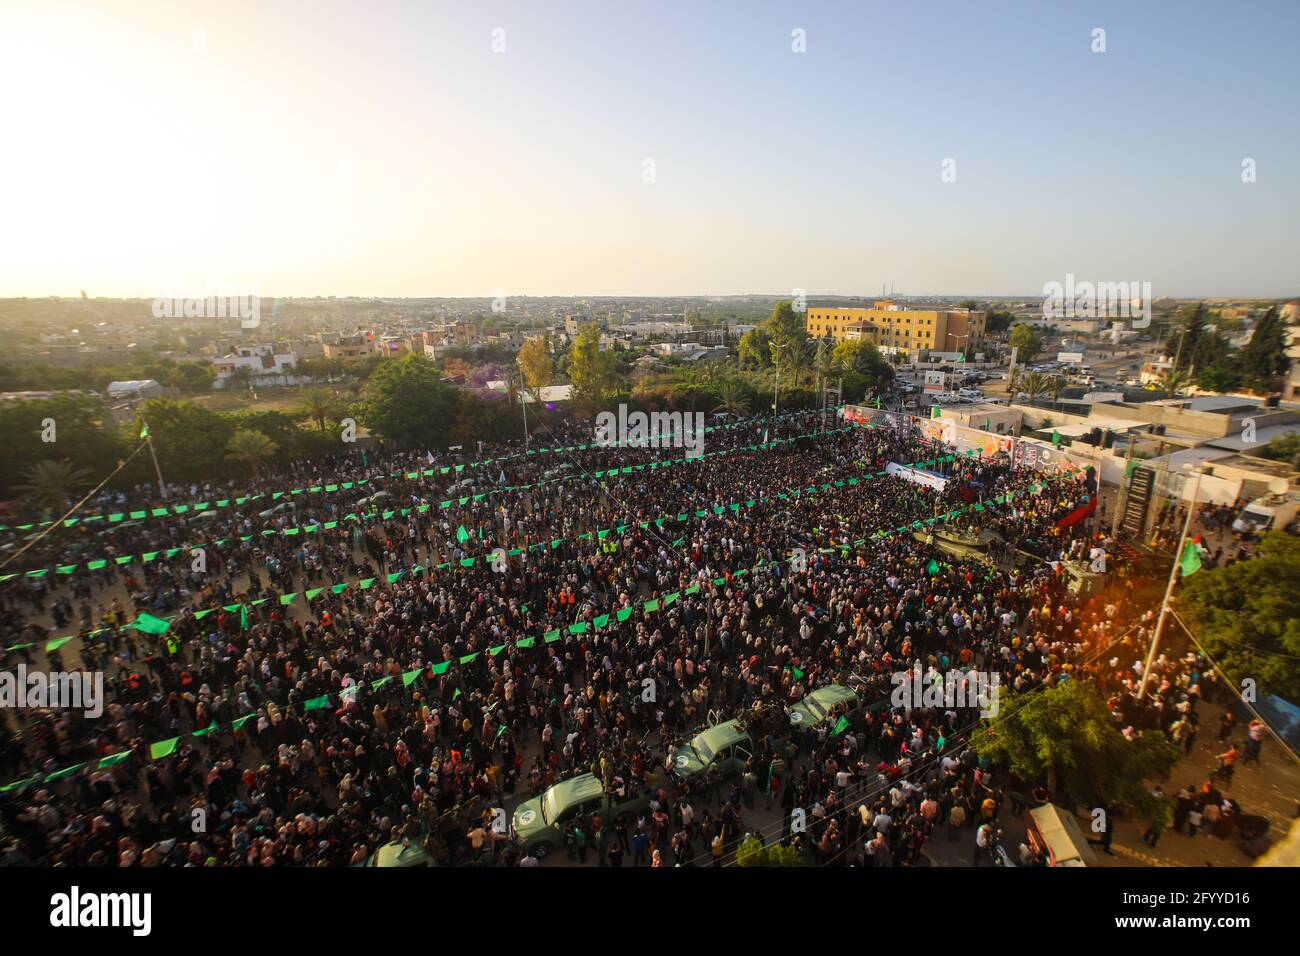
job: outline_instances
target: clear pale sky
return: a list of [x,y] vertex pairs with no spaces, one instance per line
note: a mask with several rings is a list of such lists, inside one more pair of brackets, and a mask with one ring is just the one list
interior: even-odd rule
[[[267,295],[644,295],[814,292],[873,295],[885,280],[907,294],[1027,294],[1072,271],[1079,279],[1151,281],[1154,296],[1294,295],[1300,286],[1300,82],[1293,48],[1300,29],[1300,2],[782,2],[302,2],[255,0],[78,3],[7,0],[0,4],[0,295],[144,296],[241,288]],[[1106,53],[1091,52],[1095,27],[1106,29]],[[1241,182],[1245,157],[1255,159],[1257,182]],[[792,52],[792,30],[805,30],[806,53]],[[942,163],[955,159],[956,182],[941,182]],[[506,50],[493,53],[493,30],[500,28]]]

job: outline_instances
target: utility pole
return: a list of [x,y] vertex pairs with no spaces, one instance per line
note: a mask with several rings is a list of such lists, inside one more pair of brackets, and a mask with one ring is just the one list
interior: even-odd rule
[[154,447],[152,443],[151,434],[146,421],[142,420],[142,436],[148,445],[158,481],[159,489],[161,497],[165,500],[168,496],[167,489],[162,476],[159,464]]
[[1145,660],[1138,697],[1139,702],[1144,699],[1151,670],[1169,611],[1169,604],[1178,575],[1182,553],[1193,516],[1203,470],[1199,467],[1194,470],[1195,479],[1191,498],[1188,504],[1188,511],[1174,555],[1171,569],[1156,628]]
[[519,394],[523,423],[523,429],[526,451],[529,449],[529,434],[527,422],[526,399],[526,385],[522,366],[519,371],[519,381],[520,385]]

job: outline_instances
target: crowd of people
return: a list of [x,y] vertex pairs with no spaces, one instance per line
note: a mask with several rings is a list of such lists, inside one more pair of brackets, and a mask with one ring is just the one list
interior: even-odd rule
[[[1107,653],[1133,609],[1123,586],[1080,601],[1054,564],[1097,536],[1088,524],[1058,525],[1090,491],[1083,473],[1046,474],[933,444],[903,417],[866,427],[799,413],[713,431],[702,458],[651,468],[680,449],[585,447],[580,423],[546,437],[565,451],[530,455],[517,448],[402,454],[378,450],[251,483],[187,489],[194,500],[250,496],[200,525],[174,514],[96,533],[48,535],[44,557],[60,565],[97,553],[177,552],[172,559],[5,582],[0,623],[5,663],[104,672],[109,703],[97,720],[72,710],[19,711],[0,744],[0,790],[0,858],[9,863],[84,865],[360,865],[393,840],[416,845],[440,864],[531,865],[494,809],[582,771],[596,774],[609,792],[650,794],[644,812],[569,823],[566,851],[610,866],[730,864],[747,839],[783,845],[828,865],[909,865],[936,831],[976,830],[976,864],[998,859],[1000,807],[1018,784],[979,764],[962,743],[979,716],[973,709],[869,706],[796,734],[768,721],[738,779],[711,772],[684,779],[672,772],[673,754],[718,715],[779,713],[826,683],[849,683],[867,702],[887,699],[890,673],[914,668],[995,670],[1016,691],[1088,675],[1112,692],[1117,724],[1151,720],[1164,728],[1181,701],[1161,690],[1169,709],[1153,717],[1128,715],[1118,699],[1128,693]],[[974,524],[994,532],[1006,558],[1028,537],[1050,562],[942,553],[913,526],[933,519],[965,529]],[[941,490],[883,473],[886,462],[924,462],[947,482]],[[276,491],[346,481],[351,490],[290,496],[284,510],[264,514]],[[172,620],[164,637],[127,627],[143,611]],[[145,489],[103,502],[123,513],[155,504]],[[781,808],[781,824],[758,826],[758,804]],[[78,639],[46,654],[45,640],[70,629]],[[148,744],[180,737],[173,751],[152,760]],[[207,567],[195,570],[189,550],[201,540]],[[261,534],[315,523],[313,534]],[[482,560],[497,547],[512,553],[505,562]]]

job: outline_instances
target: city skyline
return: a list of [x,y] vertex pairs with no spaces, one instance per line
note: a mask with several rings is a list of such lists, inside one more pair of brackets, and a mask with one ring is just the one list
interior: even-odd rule
[[19,147],[0,157],[7,198],[0,296],[154,297],[170,289],[253,289],[268,297],[639,297],[806,294],[871,298],[885,281],[900,295],[1029,297],[1069,273],[1100,281],[1146,281],[1158,298],[1287,298],[1300,196],[1295,123],[1296,85],[1286,72],[1298,9],[1278,2],[1232,7],[1154,4],[1049,8],[1011,2],[991,11],[951,3],[899,9],[826,4],[805,11],[770,4],[694,9],[684,4],[611,10],[577,2],[543,10],[512,2],[481,10],[399,3],[371,12],[348,4],[232,4],[216,9],[197,4],[13,4],[0,13],[0,66]]

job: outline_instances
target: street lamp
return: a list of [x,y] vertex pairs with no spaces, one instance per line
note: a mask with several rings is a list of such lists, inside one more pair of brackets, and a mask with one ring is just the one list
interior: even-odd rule
[[523,420],[523,427],[526,451],[529,447],[529,434],[527,422],[526,395],[526,382],[522,363],[517,357],[517,364],[519,364],[519,373],[520,389],[519,396]]
[[772,351],[774,360],[774,396],[772,405],[774,423],[777,414],[778,406],[779,382],[779,365],[778,350],[783,350],[786,346],[780,344],[772,343],[770,347]]
[[1183,465],[1184,472],[1194,476],[1194,482],[1191,497],[1188,503],[1188,511],[1174,555],[1166,590],[1161,606],[1161,611],[1143,668],[1138,697],[1139,702],[1144,699],[1151,670],[1169,611],[1169,604],[1177,577],[1183,551],[1195,508],[1201,478],[1204,473],[1203,467],[1196,463],[1188,462]]

